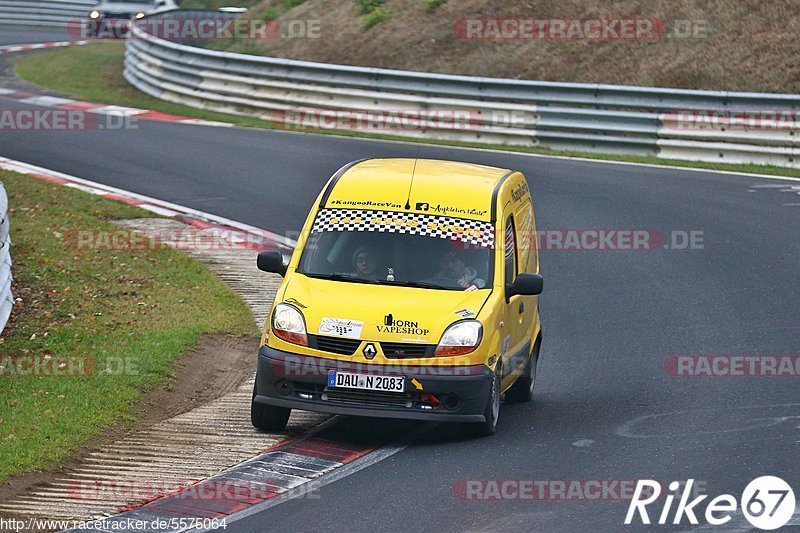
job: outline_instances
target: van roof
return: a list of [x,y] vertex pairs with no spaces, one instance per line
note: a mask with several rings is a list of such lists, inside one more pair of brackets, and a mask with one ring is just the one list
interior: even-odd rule
[[495,189],[512,171],[488,166],[457,162],[423,159],[373,159],[357,162],[343,168],[333,181],[323,196],[320,207],[333,208],[413,212],[488,221],[492,219],[492,206]]

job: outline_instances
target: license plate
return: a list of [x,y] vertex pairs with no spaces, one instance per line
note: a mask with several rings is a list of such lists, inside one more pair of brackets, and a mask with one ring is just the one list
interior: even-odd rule
[[357,389],[400,393],[404,392],[405,384],[405,376],[385,376],[369,375],[331,370],[328,377],[328,387],[337,388]]

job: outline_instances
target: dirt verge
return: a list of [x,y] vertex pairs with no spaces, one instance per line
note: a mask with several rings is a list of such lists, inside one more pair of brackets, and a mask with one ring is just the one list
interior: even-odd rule
[[33,487],[51,481],[56,477],[78,467],[88,454],[124,436],[190,410],[233,391],[254,373],[258,338],[241,338],[224,335],[206,335],[192,353],[183,357],[175,367],[175,377],[169,385],[147,392],[133,409],[131,414],[136,420],[131,422],[122,421],[108,428],[84,446],[76,449],[69,460],[56,468],[40,472],[34,472],[15,477],[0,486],[0,501],[6,501],[26,493]]

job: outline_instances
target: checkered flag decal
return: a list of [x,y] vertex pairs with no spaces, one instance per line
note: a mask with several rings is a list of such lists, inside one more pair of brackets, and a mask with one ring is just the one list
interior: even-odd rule
[[494,233],[492,223],[468,219],[422,214],[385,211],[336,209],[320,209],[311,231],[318,233],[329,231],[383,232],[421,235],[463,242],[487,248],[494,248]]

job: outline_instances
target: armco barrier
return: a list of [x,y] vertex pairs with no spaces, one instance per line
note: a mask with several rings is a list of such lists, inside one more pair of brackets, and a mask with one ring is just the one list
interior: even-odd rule
[[13,0],[0,0],[0,25],[20,25],[65,28],[70,21],[84,18],[98,2],[94,0],[43,0],[35,1]]
[[[800,114],[800,95],[722,92],[608,85],[546,82],[472,77],[336,65],[222,52],[158,38],[135,25],[127,42],[124,77],[136,88],[158,98],[210,110],[280,121],[283,127],[295,127],[309,114],[386,120],[387,111],[412,110],[422,114],[431,110],[466,111],[458,127],[434,121],[417,128],[396,127],[385,133],[410,137],[525,146],[539,146],[554,149],[646,155],[675,159],[796,166],[798,127],[792,119]],[[143,22],[164,17],[194,19],[237,15],[187,9],[145,18]],[[363,121],[344,120],[344,129]],[[709,124],[709,113],[716,115]],[[736,120],[749,116],[754,120]]]
[[11,260],[10,249],[11,241],[9,228],[10,226],[8,212],[8,198],[3,184],[0,181],[0,332],[2,332],[9,318],[13,304],[13,298],[11,290],[12,275],[11,270]]

